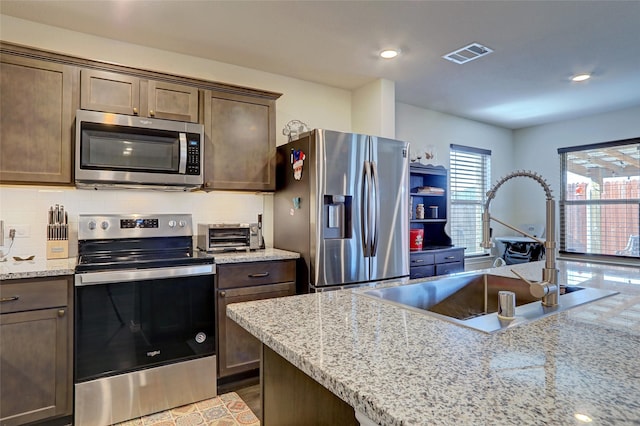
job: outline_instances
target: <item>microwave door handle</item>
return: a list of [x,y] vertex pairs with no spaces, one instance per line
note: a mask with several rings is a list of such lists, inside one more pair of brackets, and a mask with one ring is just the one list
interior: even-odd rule
[[178,169],[179,174],[186,174],[187,150],[187,142],[185,133],[179,133],[179,146],[180,150],[179,171]]

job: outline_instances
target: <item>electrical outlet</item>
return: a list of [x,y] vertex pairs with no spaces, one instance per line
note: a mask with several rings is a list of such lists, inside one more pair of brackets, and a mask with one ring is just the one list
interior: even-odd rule
[[18,238],[28,238],[30,235],[30,226],[28,225],[23,224],[21,225],[8,225],[7,227],[10,231],[11,233],[11,230],[15,230],[15,237]]

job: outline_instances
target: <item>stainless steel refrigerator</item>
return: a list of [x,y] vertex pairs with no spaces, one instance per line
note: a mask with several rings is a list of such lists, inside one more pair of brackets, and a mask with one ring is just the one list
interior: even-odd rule
[[274,199],[274,247],[299,252],[301,256],[298,267],[298,292],[308,292],[409,276],[409,232],[408,191],[409,143],[380,137],[317,129],[277,148],[277,187]]

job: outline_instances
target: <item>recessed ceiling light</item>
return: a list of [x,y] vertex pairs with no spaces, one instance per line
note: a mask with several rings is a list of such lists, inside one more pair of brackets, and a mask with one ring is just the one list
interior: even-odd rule
[[585,81],[591,78],[591,75],[587,73],[581,73],[583,74],[578,74],[573,76],[571,79],[574,82],[580,82]]
[[573,416],[579,421],[585,423],[590,423],[592,422],[592,418],[587,415],[578,413],[577,413]]
[[387,59],[391,59],[396,57],[400,54],[400,50],[398,49],[388,49],[381,51],[380,54],[381,57]]

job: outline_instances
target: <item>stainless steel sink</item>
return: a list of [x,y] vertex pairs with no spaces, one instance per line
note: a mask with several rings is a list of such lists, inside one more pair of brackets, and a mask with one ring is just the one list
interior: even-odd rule
[[[359,294],[393,304],[478,330],[489,333],[528,322],[606,297],[617,294],[611,291],[573,286],[562,287],[558,306],[550,307],[543,306],[538,299],[531,296],[528,284],[519,279],[489,274],[463,274],[412,284],[368,290],[357,293]],[[498,317],[498,293],[501,289],[515,292],[516,305],[515,318],[511,320],[505,320]]]

